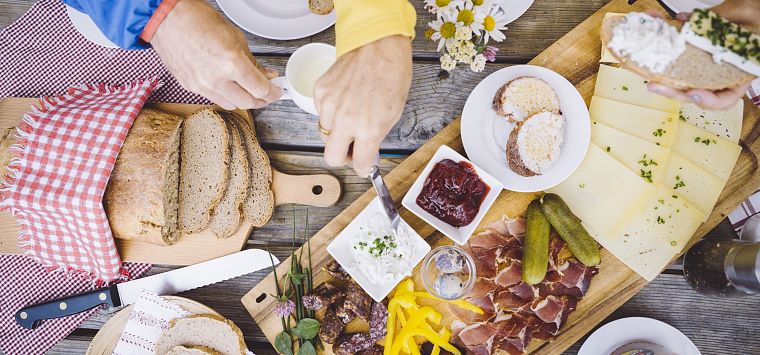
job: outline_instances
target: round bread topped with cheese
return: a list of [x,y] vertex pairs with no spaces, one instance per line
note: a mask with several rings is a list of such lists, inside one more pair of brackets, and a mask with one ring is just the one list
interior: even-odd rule
[[565,120],[562,115],[547,111],[543,111],[528,117],[514,127],[510,134],[506,147],[506,157],[510,168],[516,173],[523,176],[532,176],[544,174],[559,157],[564,139]]
[[505,117],[511,122],[515,123],[524,121],[528,117],[543,111],[547,111],[556,114],[560,114],[560,108],[559,99],[554,89],[543,80],[533,77],[526,76],[514,79],[508,82],[504,85],[496,92],[492,102],[492,106],[495,112]]

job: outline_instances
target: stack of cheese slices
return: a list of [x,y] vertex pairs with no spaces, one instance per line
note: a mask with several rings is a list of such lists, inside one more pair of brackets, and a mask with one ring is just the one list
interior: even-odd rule
[[741,101],[728,111],[704,111],[693,105],[685,105],[648,91],[645,79],[627,70],[601,64],[597,79],[595,93],[590,104],[590,115],[592,122],[591,144],[585,160],[573,176],[549,191],[559,194],[582,220],[587,228],[601,245],[644,278],[652,281],[685,246],[701,224],[711,213],[733,169],[742,148],[737,144],[741,131],[743,105]]

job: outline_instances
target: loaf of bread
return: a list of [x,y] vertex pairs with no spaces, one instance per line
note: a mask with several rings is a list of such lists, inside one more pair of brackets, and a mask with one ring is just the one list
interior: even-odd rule
[[212,212],[221,201],[228,184],[230,156],[229,143],[230,138],[224,119],[216,112],[209,108],[204,108],[187,117],[183,125],[181,144],[181,159],[179,183],[179,227],[182,233],[195,233],[204,229],[210,221]]
[[14,134],[15,128],[9,128],[0,133],[0,178],[6,177],[6,169],[9,164],[13,154],[10,150],[10,146],[15,143]]
[[175,319],[170,322],[169,329],[165,330],[156,343],[155,354],[163,355],[168,353],[178,346],[201,346],[212,350],[224,355],[245,355],[246,347],[241,330],[232,322],[222,317],[209,314],[201,314]]
[[176,242],[180,236],[177,223],[177,206],[179,187],[179,154],[182,118],[155,110],[144,108],[137,116],[122,146],[107,186],[103,201],[104,206],[113,234],[116,238],[137,240],[162,245],[170,245]]
[[254,227],[260,227],[267,223],[271,218],[275,204],[275,198],[271,187],[272,181],[272,170],[269,159],[265,151],[261,147],[251,126],[242,118],[232,113],[222,113],[226,119],[234,123],[241,135],[242,141],[247,153],[247,157],[249,161],[250,173],[250,178],[247,195],[243,205],[244,217],[251,222]]
[[241,137],[234,123],[229,120],[225,120],[230,138],[230,150],[231,158],[228,185],[221,201],[213,211],[210,223],[210,228],[213,234],[219,238],[225,238],[229,237],[235,233],[241,225],[242,217],[242,205],[246,198],[248,190],[250,171],[246,152],[241,140]]
[[179,345],[174,347],[168,352],[163,355],[221,355],[221,353],[211,348],[204,346],[194,345],[182,346],[184,345]]

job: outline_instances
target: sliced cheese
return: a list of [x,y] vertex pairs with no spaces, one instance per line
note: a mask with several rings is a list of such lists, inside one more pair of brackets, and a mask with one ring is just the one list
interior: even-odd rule
[[592,98],[589,110],[591,120],[599,122],[626,133],[664,147],[670,147],[676,132],[676,126],[679,116],[675,113],[671,113],[638,106],[604,98],[605,97],[594,96]]
[[600,122],[593,121],[591,127],[591,140],[604,151],[620,162],[633,172],[637,174],[645,181],[649,183],[660,182],[664,177],[669,154],[671,150],[639,138],[615,129]]
[[680,119],[730,141],[734,143],[738,143],[741,133],[743,118],[743,112],[744,104],[743,100],[738,100],[734,106],[726,110],[718,111],[706,110],[693,103],[683,104],[681,108]]
[[678,125],[672,148],[673,150],[717,177],[722,180],[727,181],[735,165],[742,148],[733,142],[729,141],[688,123],[681,122]]
[[640,76],[630,71],[605,65],[600,65],[600,69],[598,73],[594,95],[618,101],[640,106],[677,114],[679,111],[680,103],[664,96],[651,92],[647,88],[647,80]]
[[698,209],[694,207],[683,198],[674,198],[670,188],[659,185],[653,195],[635,215],[620,234],[606,235],[597,231],[590,232],[601,245],[621,261],[648,281],[653,280],[671,261],[684,247],[695,233],[705,217]]
[[592,143],[584,160],[576,171],[570,177],[560,184],[547,191],[559,194],[577,216],[594,230],[607,235],[616,235],[621,231],[636,212],[649,198],[654,192],[654,187],[643,180],[636,174]]
[[[606,43],[602,43],[601,50],[601,57],[600,62],[603,63],[620,63],[612,54],[606,46]],[[603,22],[610,18],[619,17],[627,15],[624,13],[610,13],[605,14]]]
[[667,163],[667,170],[663,184],[676,194],[686,199],[704,214],[705,218],[709,216],[718,200],[726,182],[711,174],[682,156],[676,152],[672,152]]

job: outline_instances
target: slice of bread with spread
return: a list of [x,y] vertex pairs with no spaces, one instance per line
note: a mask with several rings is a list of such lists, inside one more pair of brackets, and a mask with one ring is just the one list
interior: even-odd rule
[[179,227],[183,233],[193,233],[198,232],[205,228],[211,219],[211,213],[221,201],[228,184],[229,176],[230,153],[229,144],[230,137],[224,119],[217,113],[209,108],[204,108],[186,117],[182,131],[181,146],[181,161],[179,182]]
[[171,320],[168,329],[164,331],[156,343],[155,353],[159,355],[167,354],[178,346],[191,347],[202,346],[224,355],[245,355],[247,350],[241,330],[231,321],[217,315],[201,314]]
[[514,127],[510,134],[506,147],[506,157],[510,168],[519,175],[528,177],[545,173],[559,157],[564,139],[564,129],[565,121],[562,115],[544,111],[531,116]]
[[250,171],[246,152],[243,146],[240,135],[235,125],[229,120],[225,120],[228,132],[230,136],[230,149],[231,159],[229,175],[229,182],[221,201],[213,211],[210,223],[210,228],[213,234],[219,238],[227,238],[234,234],[240,226],[242,219],[242,205],[247,195]]
[[506,83],[496,92],[492,101],[492,107],[494,111],[500,115],[504,116],[511,122],[521,122],[532,115],[544,111],[548,111],[556,114],[560,113],[559,99],[555,91],[544,81],[538,78],[525,76],[514,79]]
[[750,74],[724,61],[718,63],[713,55],[688,43],[675,26],[661,19],[642,13],[630,13],[625,16],[606,17],[603,22],[601,32],[602,43],[625,68],[635,72],[650,81],[664,84],[681,90],[702,89],[713,91],[736,87],[754,79],[755,75]]
[[332,12],[334,8],[334,0],[308,0],[308,6],[310,11],[315,14],[320,15],[326,15]]
[[183,118],[145,107],[137,116],[122,146],[111,174],[103,199],[103,203],[114,237],[122,239],[129,239],[161,245],[170,245],[176,243],[180,237],[178,226],[178,205],[180,162],[179,154],[181,133]]
[[232,113],[221,113],[225,118],[233,123],[241,134],[242,141],[247,153],[250,170],[250,179],[246,198],[243,204],[244,217],[251,222],[254,227],[259,227],[265,224],[270,220],[274,210],[275,204],[275,198],[272,189],[272,170],[268,156],[261,147],[252,128],[246,120]]
[[174,347],[163,355],[222,355],[221,353],[211,348],[204,346],[194,345],[182,346],[184,345],[179,345]]

